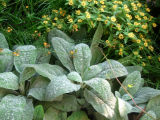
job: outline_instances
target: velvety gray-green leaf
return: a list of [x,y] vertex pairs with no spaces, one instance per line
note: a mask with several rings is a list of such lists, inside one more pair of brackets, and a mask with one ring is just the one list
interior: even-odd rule
[[[133,106],[131,111],[129,112],[132,113],[141,113],[143,111],[135,106]],[[146,107],[147,103],[142,103],[144,104],[137,104],[140,108],[145,109],[146,109]]]
[[60,110],[65,112],[78,111],[76,110],[80,109],[80,107],[77,101],[77,98],[76,97],[72,95],[66,95],[68,94],[64,95],[62,101],[58,102],[54,102],[50,105],[53,105],[51,106],[57,109],[58,110]]
[[44,114],[44,110],[42,105],[39,105],[35,107],[34,112],[33,119],[36,120],[43,120]]
[[147,111],[151,110],[152,111],[156,114],[157,119],[160,119],[160,95],[159,95],[157,96],[156,96],[149,101],[146,108]]
[[52,38],[54,37],[58,37],[63,39],[68,42],[73,43],[74,43],[74,40],[70,38],[70,37],[60,30],[59,30],[55,28],[53,29],[49,32],[48,37],[49,42],[51,42]]
[[113,109],[115,108],[116,103],[116,99],[111,91],[111,88],[109,82],[104,79],[100,78],[94,78],[90,80],[83,82],[95,90],[99,95],[101,99],[105,102],[106,102],[107,105]]
[[46,112],[44,116],[44,119],[42,120],[66,120],[67,118],[67,113],[66,112],[62,112],[51,107],[46,111]]
[[102,100],[103,99],[98,98],[95,94],[90,91],[86,89],[85,88],[84,95],[84,96],[87,102],[91,104],[96,111],[106,117],[106,118],[116,120],[116,114],[114,109],[113,109]]
[[68,120],[89,120],[88,116],[87,115],[84,111],[75,111],[77,112],[73,112],[67,119]]
[[127,120],[128,120],[128,117],[127,114],[128,116],[128,112],[129,114],[132,109],[132,106],[128,103],[120,98],[117,98],[118,102],[118,109],[121,117]]
[[140,66],[126,66],[126,68],[128,72],[128,74],[133,73],[131,72],[137,71],[141,72],[142,71],[142,67]]
[[12,51],[11,51],[8,49],[2,49],[2,51],[0,53],[0,73],[3,72],[10,72],[12,70],[13,64],[13,56]]
[[[137,104],[144,103],[148,101],[154,97],[158,95],[160,95],[160,90],[158,90],[148,87],[144,87],[138,90],[138,91],[134,96],[134,100]],[[134,104],[132,103],[134,102],[130,101],[131,104]]]
[[53,37],[52,40],[52,45],[54,49],[56,54],[61,62],[69,71],[73,71],[74,69],[73,63],[72,61],[72,57],[70,53],[70,52],[72,49],[74,45],[74,44],[68,42],[61,38],[55,37]]
[[13,90],[18,90],[19,86],[18,81],[18,77],[14,74],[11,72],[3,72],[5,73],[0,73],[0,88],[10,89]]
[[[141,76],[140,72],[136,71],[133,72],[127,76],[127,78],[123,81],[122,85],[125,87],[126,87],[127,90],[132,96],[140,89],[142,81],[144,80],[140,78],[142,77]],[[121,95],[124,95],[126,93],[124,89],[121,87],[120,87],[119,91]]]
[[51,56],[50,52],[49,54],[50,51],[48,49],[40,47],[41,48],[37,48],[37,56],[36,63],[38,64],[49,63]]
[[32,102],[29,100],[28,100],[22,96],[6,95],[8,96],[6,96],[1,100],[0,105],[0,116],[1,120],[32,120],[33,118],[33,114],[34,110]]
[[76,72],[72,72],[68,74],[67,77],[69,80],[81,83],[82,81],[82,79],[80,75],[78,75],[80,74]]
[[146,114],[139,119],[141,120],[153,120],[153,118],[156,120],[157,120],[156,114],[152,111],[148,111],[147,113],[152,116],[153,117],[151,117]]
[[98,64],[101,68],[102,66],[102,70],[97,76],[97,77],[107,79],[112,79],[117,77],[121,77],[127,75],[128,73],[126,68],[120,63],[114,60],[110,60],[106,61],[102,63]]
[[37,73],[42,76],[50,79],[51,81],[54,76],[59,76],[64,74],[65,73],[64,69],[59,66],[55,65],[51,65],[47,63],[43,63],[45,64],[32,64],[24,65],[25,67],[22,73],[21,74],[20,78],[20,82],[24,82],[24,81],[29,79],[31,77],[36,73]]
[[5,37],[1,32],[0,34],[0,48],[9,48],[8,43]]
[[102,71],[102,67],[98,65],[93,65],[91,66],[87,69],[86,70],[84,73],[83,80],[88,80],[94,78]]
[[99,63],[100,61],[103,57],[103,55],[99,47],[99,44],[101,40],[101,38],[103,34],[103,27],[101,23],[99,23],[98,27],[93,37],[92,43],[91,46],[91,50],[92,56],[91,65]]
[[51,100],[57,97],[66,93],[71,93],[69,92],[77,91],[79,90],[81,86],[79,85],[77,85],[73,83],[69,80],[68,80],[66,76],[64,75],[65,76],[54,77],[48,86],[46,90],[47,94],[46,93],[46,98],[49,98]]
[[88,45],[82,43],[77,45],[76,45],[74,49],[74,53],[73,60],[76,71],[82,76],[83,79],[84,72],[89,68],[91,59],[92,58],[91,51]]
[[17,55],[14,56],[14,63],[16,70],[20,73],[22,72],[24,68],[24,64],[35,64],[37,56],[37,50],[34,46],[30,45],[25,45],[27,46],[21,46],[17,47],[15,51]]
[[49,83],[49,79],[45,78],[41,76],[38,76],[34,82],[32,84],[29,90],[28,96],[31,96],[40,101],[47,101],[49,100],[45,97],[46,95],[46,89]]

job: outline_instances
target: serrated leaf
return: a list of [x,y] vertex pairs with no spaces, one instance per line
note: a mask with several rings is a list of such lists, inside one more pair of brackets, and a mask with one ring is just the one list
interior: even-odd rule
[[10,72],[12,70],[13,64],[13,58],[12,51],[11,51],[8,49],[2,49],[2,51],[0,53],[0,73],[3,72]]
[[51,107],[46,111],[46,112],[44,116],[44,119],[42,120],[66,120],[67,118],[67,113],[66,112],[62,112],[55,109]]
[[128,74],[133,73],[131,72],[137,71],[141,72],[142,71],[142,67],[140,66],[126,66],[126,68],[128,72]]
[[0,34],[0,48],[9,48],[7,41],[5,37],[1,32]]
[[68,94],[64,95],[62,101],[57,102],[53,102],[51,105],[52,107],[58,109],[56,110],[60,110],[66,112],[77,111],[80,107],[77,101],[77,98],[76,97],[72,95],[66,95]]
[[35,64],[37,56],[37,51],[35,47],[31,45],[27,45],[25,46],[20,46],[15,49],[15,51],[17,55],[14,56],[14,63],[16,70],[20,73],[22,72],[24,68],[24,64]]
[[92,44],[91,43],[91,48],[92,56],[91,65],[99,63],[103,56],[102,52],[100,51],[99,44],[101,40],[101,38],[103,34],[103,27],[101,23],[99,23],[98,27],[93,37]]
[[68,80],[66,76],[64,75],[65,76],[54,77],[48,86],[46,90],[47,94],[46,93],[46,98],[49,98],[50,100],[54,99],[53,100],[57,97],[66,93],[71,93],[69,92],[77,91],[79,90],[81,86],[79,85],[77,85],[73,83],[69,80]]
[[42,48],[37,48],[37,56],[36,63],[38,64],[49,63],[51,56],[51,54],[47,53],[50,51],[48,49],[44,48],[40,47]]
[[80,75],[78,75],[80,74],[76,72],[72,72],[68,74],[67,77],[69,80],[77,82],[82,83],[82,79]]
[[33,120],[43,120],[44,114],[44,110],[42,105],[39,105],[35,107],[34,111]]
[[65,73],[64,69],[59,66],[55,65],[51,65],[47,63],[43,63],[45,64],[32,64],[24,65],[24,69],[20,76],[20,82],[23,82],[27,80],[31,77],[36,73],[37,73],[42,76],[50,79],[51,81],[54,76],[59,76],[64,74]]
[[19,86],[18,81],[18,77],[14,74],[11,72],[3,72],[5,73],[0,73],[0,87],[2,88],[14,90],[18,90]]
[[84,111],[75,111],[77,112],[73,112],[67,119],[68,120],[89,120],[88,116],[87,115]]
[[[127,77],[123,82],[122,84],[125,88],[126,86],[127,91],[133,96],[140,88],[141,86],[142,81],[143,83],[143,78],[142,80],[140,72],[136,71],[133,72],[127,76]],[[120,87],[119,91],[121,95],[124,95],[126,93],[124,89],[121,87]]]
[[[148,87],[142,87],[142,88],[138,90],[136,94],[134,96],[134,101],[138,104],[144,103],[148,101],[154,97],[158,95],[160,95],[160,90],[158,90]],[[134,102],[130,101],[131,104],[134,104],[132,103]]]
[[126,68],[120,63],[114,60],[110,60],[106,61],[102,63],[98,64],[101,68],[102,66],[102,70],[97,76],[97,77],[107,79],[112,79],[117,77],[121,77],[127,75],[128,73]]
[[[85,88],[84,95],[84,96],[88,103],[90,103],[96,111],[104,116],[109,119],[115,119],[116,118],[116,114],[114,109],[112,108],[101,99],[96,96],[95,94],[90,91],[86,89]],[[111,100],[110,102],[112,102]]]
[[25,97],[21,96],[8,95],[4,97],[3,98],[0,103],[0,116],[1,120],[14,120],[12,119],[17,120],[32,120],[33,118],[33,113],[34,109],[33,106],[32,101],[26,99]]
[[75,45],[73,44],[68,42],[61,38],[55,37],[53,38],[52,39],[52,44],[56,54],[63,65],[70,71],[74,71],[74,68],[73,63],[71,57],[70,51],[71,51],[73,46]]
[[98,65],[93,65],[91,66],[87,69],[86,70],[84,73],[83,81],[84,80],[88,80],[94,78],[102,71],[102,67]]
[[153,118],[156,120],[157,120],[156,114],[152,111],[148,111],[147,113],[152,116],[153,117],[151,117],[146,114],[139,119],[141,120],[153,120]]
[[74,53],[73,60],[76,71],[82,76],[82,79],[85,71],[85,70],[89,68],[91,59],[92,58],[91,51],[88,45],[82,43],[77,45],[76,45],[74,49]]
[[55,28],[49,32],[48,37],[49,42],[51,42],[52,38],[54,37],[58,37],[63,39],[68,42],[73,43],[74,43],[74,40],[72,39],[63,32],[62,31]]
[[156,96],[149,101],[146,108],[147,111],[151,110],[152,111],[156,114],[157,119],[160,119],[160,95],[159,95],[157,96]]

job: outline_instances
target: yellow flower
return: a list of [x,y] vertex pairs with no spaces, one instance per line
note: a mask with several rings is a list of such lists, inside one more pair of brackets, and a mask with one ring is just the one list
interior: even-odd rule
[[116,9],[117,7],[117,5],[113,5],[113,9]]
[[98,16],[97,21],[101,21],[101,17],[99,17]]
[[134,22],[135,27],[136,26],[141,24],[137,22]]
[[147,16],[142,17],[145,19],[143,20],[147,20],[148,19]]
[[112,22],[115,22],[116,20],[115,16],[112,16],[111,19]]
[[136,11],[137,9],[136,5],[135,7],[134,5],[133,10]]
[[154,47],[150,45],[149,47],[148,45],[148,49],[153,52],[154,51]]
[[86,6],[86,2],[84,1],[82,1],[81,4],[84,8]]
[[119,54],[121,57],[123,54],[123,52],[120,51]]
[[124,38],[123,34],[119,34],[119,39],[123,39]]
[[148,56],[148,59],[152,59],[152,57],[150,56]]
[[150,9],[148,8],[145,9],[147,10],[145,11],[150,12]]
[[80,10],[76,10],[76,14],[79,15],[80,15],[81,11]]
[[104,23],[107,24],[108,22],[108,20],[105,20]]
[[153,28],[154,27],[157,27],[157,24],[156,23],[152,23]]
[[7,6],[6,2],[2,2],[2,4],[5,8]]
[[74,30],[77,31],[78,31],[78,25],[76,24],[74,24],[73,27]]
[[142,61],[142,66],[146,66],[147,65],[143,62]]
[[121,52],[123,52],[123,49],[121,48],[118,50]]
[[92,2],[92,0],[88,0],[88,2]]
[[131,21],[132,17],[132,16],[128,14],[126,14],[126,18],[127,16]]
[[53,19],[56,21],[59,19],[56,17]]
[[125,4],[124,3],[124,8],[127,9],[129,7]]
[[88,12],[86,12],[86,18],[90,19],[91,17],[90,13]]
[[44,24],[48,24],[48,21],[44,20],[46,21],[43,21]]
[[98,4],[98,1],[96,0],[94,0],[94,4]]
[[138,51],[134,51],[133,54],[137,56],[139,54]]
[[140,3],[138,3],[137,6],[140,7],[143,5]]
[[78,19],[78,21],[80,24],[83,20],[82,19]]
[[138,32],[138,28],[137,29],[136,27],[135,32]]
[[144,16],[144,13],[143,12],[139,12],[140,15],[143,16]]
[[130,13],[130,9],[128,8],[123,9],[128,13],[129,11]]
[[73,2],[73,0],[69,0],[69,4],[71,7],[74,3]]
[[57,26],[60,30],[62,27],[61,23],[60,25]]
[[133,86],[133,84],[128,84],[128,88],[132,88]]
[[30,7],[28,6],[26,6],[26,9]]
[[120,30],[121,30],[121,25],[119,24],[117,24],[117,29]]
[[100,3],[103,4],[104,4],[104,0],[101,0]]
[[133,32],[129,33],[128,32],[128,36],[131,38],[134,38],[135,36]]
[[147,29],[148,25],[146,24],[144,25],[142,25],[143,30],[144,29]]
[[147,47],[148,45],[147,41],[146,43],[145,41],[144,46]]
[[139,50],[143,50],[143,47],[139,47]]
[[14,57],[15,56],[19,56],[20,55],[19,52],[13,52]]
[[72,23],[73,21],[73,19],[71,17],[68,21],[70,22],[68,23]]
[[106,43],[109,44],[110,43],[109,40],[106,40]]
[[137,43],[141,43],[141,40],[139,39],[138,38]]
[[121,45],[119,46],[123,48],[125,46],[123,44],[119,44]]

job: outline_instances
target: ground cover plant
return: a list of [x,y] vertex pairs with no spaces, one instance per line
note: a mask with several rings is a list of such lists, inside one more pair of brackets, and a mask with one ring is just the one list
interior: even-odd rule
[[[73,40],[61,31],[54,29],[48,36],[54,51],[53,55],[58,59],[57,65],[53,65],[49,64],[51,54],[47,54],[49,58],[46,55],[46,51],[42,50],[40,53],[34,45],[22,45],[14,47],[13,51],[9,50],[8,44],[3,34],[1,34],[0,41],[1,44],[0,59],[1,70],[0,77],[0,116],[2,120],[8,120],[12,119],[21,120],[41,120],[39,119],[48,120],[87,120],[91,119],[100,120],[128,120],[128,114],[133,112],[140,113],[142,109],[138,109],[135,105],[139,105],[143,109],[147,104],[147,110],[141,120],[149,119],[160,119],[159,112],[158,110],[160,105],[159,100],[160,91],[149,87],[143,87],[144,80],[141,76],[140,72],[143,68],[136,66],[130,66],[126,67],[117,61],[109,59],[104,62],[91,65],[91,60],[96,58],[91,57],[98,54],[94,50],[89,48],[89,46],[83,43],[78,44],[74,44]],[[115,78],[122,77],[123,81],[122,86],[117,91],[113,91]],[[93,38],[93,42],[95,45],[95,38],[99,38],[99,30],[98,28]],[[126,94],[126,90],[130,93],[131,94]],[[130,99],[133,98],[135,103]]]

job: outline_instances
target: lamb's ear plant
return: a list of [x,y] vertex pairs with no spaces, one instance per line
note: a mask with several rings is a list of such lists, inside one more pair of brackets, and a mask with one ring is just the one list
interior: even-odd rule
[[[105,120],[128,120],[127,114],[133,111],[136,109],[132,101],[126,94],[122,88],[114,95],[111,90],[111,86],[108,80],[116,80],[113,78],[116,78],[128,75],[123,82],[123,86],[127,87],[127,89],[133,97],[137,104],[143,104],[147,102],[154,97],[160,94],[159,90],[154,89],[146,87],[142,87],[144,82],[140,74],[140,69],[128,67],[125,67],[120,63],[114,60],[108,60],[104,62],[97,64],[91,65],[92,57],[92,52],[88,45],[81,43],[76,45],[65,39],[66,37],[62,38],[56,36],[51,38],[51,43],[53,47],[54,53],[59,60],[63,66],[53,65],[47,63],[48,61],[41,59],[39,63],[37,58],[41,58],[37,53],[37,48],[31,45],[23,46],[17,46],[13,52],[7,48],[1,48],[0,55],[5,55],[5,50],[14,55],[7,54],[6,57],[6,61],[2,59],[5,57],[0,57],[0,60],[6,62],[11,61],[14,67],[10,66],[6,63],[4,64],[0,61],[0,66],[4,65],[3,69],[1,69],[0,78],[0,117],[3,120],[9,119],[24,120],[31,120],[33,119],[38,120],[37,113],[39,113],[41,118],[43,117],[44,120],[53,120],[53,118],[59,120],[70,120],[75,119],[75,115],[80,120],[88,120],[91,113],[94,113],[97,119],[98,120],[104,119]],[[35,107],[35,109],[32,101],[35,101],[35,106],[40,104],[44,107]],[[158,117],[154,110],[151,110],[153,114],[155,113],[156,117]],[[60,34],[64,34],[61,31]],[[155,94],[149,94],[152,92]],[[81,109],[86,110],[85,112]],[[71,115],[67,113],[72,113]]]

